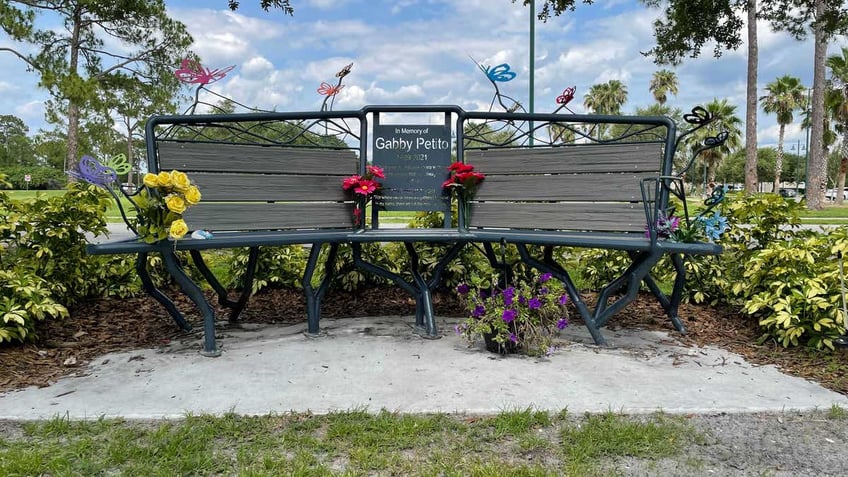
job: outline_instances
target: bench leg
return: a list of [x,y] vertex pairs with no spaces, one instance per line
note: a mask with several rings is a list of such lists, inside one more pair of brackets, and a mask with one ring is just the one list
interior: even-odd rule
[[237,301],[230,300],[228,297],[229,293],[221,284],[205,263],[200,251],[191,249],[190,254],[195,265],[210,285],[215,291],[218,297],[218,303],[231,309],[229,320],[231,322],[235,322],[246,305],[252,293],[252,286],[258,259],[259,247],[250,247],[245,280],[242,291]]
[[142,282],[144,290],[166,308],[172,318],[183,331],[191,331],[192,327],[187,322],[182,314],[176,307],[174,303],[160,290],[155,286],[147,268],[147,259],[148,253],[138,253],[136,264],[136,270]]
[[587,306],[581,295],[567,271],[554,260],[552,255],[553,247],[545,247],[543,262],[533,257],[532,257],[524,244],[516,244],[522,261],[535,268],[540,271],[548,272],[564,284],[567,292],[573,304],[580,314],[589,333],[596,345],[601,346],[609,345],[600,330],[600,326],[597,322],[594,315]]
[[236,302],[228,299],[228,291],[223,287],[215,276],[207,266],[199,250],[190,250],[189,252],[195,265],[213,289],[218,294],[218,302],[221,306],[232,307],[236,306]]
[[209,304],[199,286],[188,277],[180,265],[176,256],[172,250],[163,250],[162,255],[166,268],[171,275],[176,281],[186,295],[193,301],[200,311],[204,319],[204,344],[201,354],[208,357],[216,357],[221,355],[220,350],[217,349],[215,338],[215,318],[213,309]]
[[[595,310],[596,322],[603,327],[609,319],[631,302],[637,298],[641,284],[645,277],[649,276],[649,272],[662,256],[661,252],[653,251],[636,254],[633,262],[621,276],[613,281],[599,294],[598,303]],[[616,292],[626,285],[626,294],[608,305],[612,293]]]
[[320,316],[321,302],[333,278],[339,243],[334,243],[329,244],[328,256],[325,265],[325,273],[317,289],[313,287],[312,282],[317,265],[317,261],[320,255],[323,243],[316,243],[311,246],[306,268],[302,282],[306,300],[307,324],[307,334],[311,336],[318,336],[320,331],[319,324]]
[[676,271],[672,294],[670,299],[661,291],[652,276],[647,275],[643,280],[663,308],[676,330],[683,334],[687,333],[686,327],[679,318],[678,310],[686,280],[685,275],[685,267],[683,261],[683,256],[679,254],[669,254]]

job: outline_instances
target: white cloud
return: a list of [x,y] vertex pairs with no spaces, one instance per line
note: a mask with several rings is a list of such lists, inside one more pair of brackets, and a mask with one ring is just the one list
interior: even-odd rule
[[26,122],[37,121],[43,120],[45,105],[43,101],[39,100],[33,100],[16,106],[14,110],[14,114]]
[[240,73],[246,78],[251,79],[264,79],[274,71],[274,65],[264,57],[260,56],[253,56],[241,65]]
[[327,10],[333,8],[340,8],[345,4],[350,2],[347,0],[308,0],[309,5],[318,9]]

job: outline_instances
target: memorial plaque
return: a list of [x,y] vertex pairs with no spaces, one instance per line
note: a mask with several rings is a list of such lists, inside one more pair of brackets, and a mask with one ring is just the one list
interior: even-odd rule
[[382,182],[383,186],[381,194],[375,197],[375,204],[388,211],[445,211],[449,206],[449,200],[442,190],[442,183],[450,176],[447,168],[451,163],[451,143],[450,128],[442,125],[384,125],[374,124],[373,164],[384,169],[386,177]]

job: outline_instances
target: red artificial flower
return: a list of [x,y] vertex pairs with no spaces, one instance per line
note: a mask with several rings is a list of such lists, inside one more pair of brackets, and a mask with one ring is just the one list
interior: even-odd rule
[[373,166],[369,165],[367,168],[368,173],[369,173],[374,177],[382,179],[385,179],[385,175],[383,169],[377,166]]
[[448,168],[448,170],[458,173],[456,174],[470,172],[474,170],[474,166],[460,162],[453,162]]
[[369,195],[374,192],[377,188],[379,184],[372,180],[360,180],[354,189],[355,193],[363,195]]
[[456,180],[462,184],[466,187],[470,187],[475,185],[486,177],[484,175],[478,172],[464,172],[456,174]]
[[442,188],[445,188],[453,186],[454,185],[458,185],[454,182],[454,178],[450,178],[446,180],[445,180],[442,185]]
[[344,179],[342,184],[343,190],[349,190],[352,188],[356,187],[361,179],[361,177],[357,175],[353,175]]

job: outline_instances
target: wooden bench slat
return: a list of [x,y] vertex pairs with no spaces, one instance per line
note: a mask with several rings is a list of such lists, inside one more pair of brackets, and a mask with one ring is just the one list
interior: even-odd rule
[[162,142],[158,142],[159,158],[159,170],[170,170],[175,169],[189,173],[197,171],[226,172],[245,172],[311,174],[325,175],[332,172],[336,172],[341,175],[350,175],[356,173],[358,166],[358,159],[353,150],[309,149],[290,147],[225,144]]
[[190,177],[200,189],[202,194],[202,201],[273,201],[343,201],[348,199],[342,188],[343,176],[329,175],[273,175],[192,173]]
[[647,177],[656,177],[656,174],[569,174],[547,175],[515,175],[505,176],[489,175],[487,170],[481,168],[481,172],[486,173],[486,178],[479,187],[473,200],[536,201],[534,200],[547,201],[572,200],[579,201],[642,201],[640,180]]
[[202,229],[212,231],[230,230],[234,231],[253,230],[271,230],[351,227],[353,205],[340,203],[210,203],[202,202],[188,209],[183,217],[191,230]]
[[647,218],[642,203],[520,203],[486,202],[473,204],[471,212],[470,228],[513,228],[526,229],[603,231],[644,232]]
[[659,172],[662,159],[662,145],[654,143],[642,144],[606,144],[598,145],[584,144],[555,147],[503,149],[471,150],[465,151],[465,161],[488,175],[522,173],[528,171],[540,173],[582,173],[605,172]]

